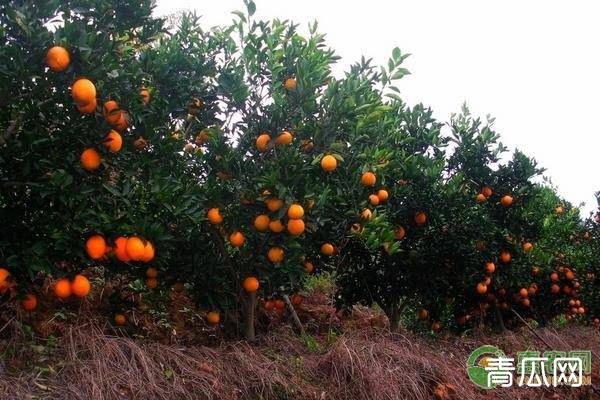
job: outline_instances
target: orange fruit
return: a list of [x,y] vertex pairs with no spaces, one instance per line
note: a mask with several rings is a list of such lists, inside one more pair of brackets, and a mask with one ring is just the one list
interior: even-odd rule
[[86,148],[82,153],[80,157],[80,162],[82,167],[86,170],[91,172],[96,170],[99,168],[101,160],[100,155],[95,149],[91,148]]
[[293,219],[299,219],[303,218],[304,214],[304,210],[302,206],[298,204],[292,204],[288,209],[287,214],[288,218]]
[[584,315],[585,313],[585,309],[584,307],[580,307],[577,309],[577,313],[580,315]]
[[114,319],[115,324],[120,326],[125,325],[126,321],[126,319],[125,315],[118,313],[120,314],[115,314]]
[[500,258],[503,263],[508,263],[511,261],[512,257],[511,253],[510,252],[505,250],[500,253]]
[[377,197],[378,197],[380,202],[384,202],[388,200],[389,196],[389,194],[387,190],[381,189],[377,191]]
[[418,318],[423,321],[427,319],[428,317],[428,311],[425,309],[420,309],[418,313]]
[[32,311],[36,309],[37,307],[37,299],[35,295],[33,294],[27,294],[21,303],[22,308],[27,311]]
[[209,139],[209,136],[206,130],[201,130],[197,135],[195,139],[195,143],[199,146],[201,146],[205,144]]
[[257,137],[256,142],[257,149],[261,152],[265,152],[271,139],[270,135],[264,133],[260,135]]
[[528,252],[532,250],[533,248],[533,244],[529,242],[525,242],[522,246],[522,247],[525,252]]
[[307,273],[312,273],[314,269],[314,265],[310,262],[309,261],[305,261],[304,264],[305,269]]
[[135,236],[127,238],[126,249],[127,254],[131,260],[136,261],[140,261],[144,257],[145,249],[145,245],[141,238]]
[[416,225],[421,226],[427,223],[427,216],[425,212],[417,212],[415,215],[414,220],[416,224]]
[[80,274],[76,275],[71,285],[71,291],[75,296],[80,297],[85,297],[89,293],[91,285],[87,277],[84,276]]
[[152,267],[148,267],[146,271],[146,277],[149,278],[157,278],[158,276],[158,271],[156,268]]
[[278,247],[273,247],[269,249],[268,254],[268,258],[271,262],[276,263],[280,263],[283,261],[284,257],[284,252],[282,248]]
[[10,286],[10,282],[8,280],[10,273],[9,271],[3,268],[0,268],[0,294],[5,292],[8,287]]
[[185,289],[185,284],[182,282],[177,281],[173,286],[173,289],[174,291],[179,293],[184,291]]
[[115,241],[114,253],[117,259],[123,262],[129,262],[130,258],[128,254],[126,248],[128,238],[124,237],[118,237]]
[[150,241],[146,241],[144,245],[144,250],[141,259],[141,261],[148,263],[148,262],[152,261],[155,255],[155,250],[153,245]]
[[431,328],[433,331],[437,331],[441,330],[442,326],[443,325],[439,322],[434,322],[431,327]]
[[87,114],[94,114],[97,108],[97,104],[96,99],[92,99],[94,100],[89,103],[84,105],[77,105],[77,109],[82,113]]
[[560,286],[556,284],[552,284],[551,287],[551,292],[554,294],[558,294],[560,291]]
[[323,243],[321,247],[321,253],[324,255],[329,256],[333,255],[334,251],[335,250],[333,245],[329,243]]
[[257,216],[254,221],[254,225],[255,229],[262,232],[266,231],[269,227],[270,220],[268,216],[263,214]]
[[229,240],[232,246],[237,248],[242,247],[245,241],[245,238],[243,234],[239,231],[234,231],[236,232],[231,233],[229,237]]
[[481,191],[482,194],[487,198],[491,197],[493,193],[492,189],[488,186],[484,186]]
[[220,321],[220,315],[218,312],[214,311],[211,311],[207,313],[206,318],[207,322],[211,325],[218,325]]
[[565,278],[568,280],[573,280],[575,277],[575,273],[574,275],[573,271],[569,270],[565,273]]
[[537,290],[537,286],[534,282],[533,284],[531,284],[527,290],[528,295],[530,296],[534,296],[536,294]]
[[521,303],[524,307],[529,307],[530,305],[530,299],[526,298],[522,298]]
[[148,89],[144,88],[143,87],[140,91],[140,97],[141,95],[143,105],[147,105],[149,103],[150,99],[150,93]]
[[64,299],[69,297],[72,293],[71,284],[68,279],[64,278],[55,282],[54,287],[54,292],[56,296],[56,297]]
[[259,282],[257,278],[252,276],[251,277],[247,277],[243,282],[243,286],[244,290],[248,293],[253,293],[257,291],[259,287]]
[[556,272],[552,272],[550,275],[550,278],[552,282],[557,282],[559,281],[559,277],[557,273]]
[[492,262],[487,262],[485,266],[485,271],[489,274],[490,274],[494,273],[496,268],[494,263]]
[[335,170],[337,167],[337,160],[334,156],[330,155],[325,155],[321,160],[321,166],[323,170],[327,172],[331,172]]
[[273,310],[274,306],[274,303],[270,300],[266,300],[264,304],[264,308],[266,311],[270,311]]
[[109,100],[104,103],[103,108],[103,115],[108,124],[112,125],[116,123],[120,116],[120,111],[119,106],[117,102],[113,100]]
[[134,142],[134,147],[139,150],[142,150],[146,148],[148,144],[148,143],[144,138],[140,136]]
[[154,289],[158,287],[158,280],[155,278],[147,278],[146,280],[146,284],[147,288],[152,289]]
[[47,52],[45,61],[49,68],[56,72],[60,72],[66,70],[70,63],[70,55],[68,51],[64,47],[58,46],[52,46]]
[[521,288],[519,291],[519,296],[523,298],[526,298],[528,295],[528,290],[525,288]]
[[360,224],[356,223],[354,223],[350,228],[350,232],[357,235],[362,233],[364,229]]
[[301,139],[300,150],[305,153],[309,153],[313,150],[314,146],[314,143],[309,139],[303,139],[302,141]]
[[368,209],[364,208],[366,209],[363,209],[360,215],[361,218],[365,220],[368,220],[372,218],[372,211]]
[[377,195],[373,194],[370,194],[368,198],[371,205],[375,206],[379,205],[380,201],[379,197]]
[[94,85],[89,79],[82,78],[75,81],[72,86],[72,96],[74,100],[77,104],[81,106],[86,105],[96,100],[96,89]]
[[564,211],[563,207],[561,206],[557,206],[555,209],[556,214],[560,216],[563,215]]
[[268,226],[271,231],[275,233],[279,233],[283,232],[284,228],[283,223],[282,225],[281,220],[273,220],[269,222]]
[[120,151],[122,147],[122,138],[120,134],[116,131],[114,130],[110,130],[103,141],[103,145],[111,152],[115,153]]
[[487,291],[487,285],[486,285],[482,282],[481,282],[477,284],[476,289],[477,293],[480,294],[485,294]]
[[300,235],[304,232],[305,228],[305,224],[303,220],[301,219],[290,219],[287,224],[287,229],[290,234],[296,236]]
[[361,177],[361,182],[363,186],[370,187],[374,186],[376,182],[376,176],[374,173],[370,172],[365,172]]
[[275,197],[270,197],[272,198],[268,198],[265,202],[267,206],[267,207],[271,212],[275,212],[282,208],[284,204],[282,200]]
[[218,225],[222,223],[223,222],[223,218],[220,213],[220,210],[217,208],[212,208],[208,211],[207,215],[209,222],[214,225]]
[[302,296],[298,294],[295,294],[291,296],[291,302],[294,306],[298,306],[301,305],[302,301],[303,301],[303,297]]
[[396,240],[402,240],[405,236],[405,230],[404,228],[400,226],[395,231],[394,236]]
[[288,145],[292,143],[293,137],[291,133],[287,131],[283,131],[276,139],[276,144],[283,145]]
[[483,203],[487,201],[487,199],[485,195],[481,193],[478,193],[476,197],[476,201],[479,203]]
[[93,235],[87,239],[86,244],[86,251],[89,257],[94,260],[98,260],[104,256],[107,250],[107,246],[105,240],[102,236],[98,235]]
[[500,201],[502,206],[507,207],[511,206],[513,202],[513,197],[509,195],[504,195],[501,199]]
[[295,78],[288,78],[284,81],[284,85],[285,89],[290,90],[295,90],[297,86],[297,82]]

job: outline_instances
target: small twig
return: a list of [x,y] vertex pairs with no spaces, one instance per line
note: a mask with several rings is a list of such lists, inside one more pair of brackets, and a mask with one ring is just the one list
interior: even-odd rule
[[553,345],[552,347],[542,336],[538,334],[524,318],[517,312],[513,309],[511,307],[511,310],[524,325],[539,339],[551,350],[553,349]]
[[9,321],[7,321],[5,325],[1,328],[0,329],[0,333],[15,319],[14,315]]
[[301,334],[305,333],[303,326],[292,304],[288,295],[286,294],[285,293],[283,297],[289,309],[292,316],[292,318],[295,324],[299,330]]

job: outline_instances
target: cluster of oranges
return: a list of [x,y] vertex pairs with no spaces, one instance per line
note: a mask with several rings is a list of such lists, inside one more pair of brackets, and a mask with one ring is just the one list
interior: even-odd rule
[[[121,134],[128,128],[129,122],[128,113],[121,109],[116,101],[112,100],[107,100],[103,106],[102,113],[105,120],[111,128],[102,141],[103,146],[110,152],[115,153],[119,152],[122,148],[123,140]],[[81,113],[88,114],[94,114],[97,110],[97,95],[96,88],[93,82],[86,78],[78,78],[73,83],[71,87],[71,94],[77,108]],[[47,51],[46,62],[49,68],[56,72],[61,72],[66,70],[70,63],[70,54],[66,48],[59,46],[53,46]],[[91,147],[85,149],[80,156],[80,165],[86,170],[91,172],[97,170],[101,164],[101,156],[95,148]],[[146,88],[141,88],[140,93],[143,105],[147,105],[150,100],[150,91]],[[136,147],[140,147],[139,138],[135,143]]]
[[126,237],[120,236],[114,240],[114,246],[109,246],[103,236],[99,235],[93,235],[88,238],[86,242],[86,251],[89,257],[94,260],[106,259],[107,255],[112,252],[117,259],[122,262],[139,261],[146,263],[150,262],[154,259],[155,253],[154,245],[149,241],[137,236]]
[[276,145],[290,145],[293,140],[293,135],[288,131],[282,131],[277,137],[273,143],[269,134],[265,132],[262,133],[257,137],[256,142],[257,149],[261,152],[265,152]]
[[87,277],[83,276],[85,275],[77,274],[71,282],[66,278],[59,279],[55,282],[53,287],[55,296],[61,299],[65,299],[73,295],[80,298],[87,296],[91,289],[91,285]]

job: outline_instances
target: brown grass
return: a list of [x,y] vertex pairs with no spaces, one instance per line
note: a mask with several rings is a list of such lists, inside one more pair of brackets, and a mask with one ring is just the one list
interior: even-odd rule
[[[489,391],[478,390],[468,379],[465,372],[465,361],[471,351],[481,344],[497,344],[508,354],[531,348],[545,350],[545,345],[528,331],[510,332],[500,336],[480,332],[461,338],[450,336],[432,339],[407,334],[391,334],[381,330],[368,329],[349,331],[328,344],[322,339],[318,348],[307,346],[307,342],[284,327],[271,335],[260,337],[255,343],[231,342],[215,347],[166,345],[135,340],[125,337],[105,334],[101,326],[84,324],[69,328],[52,351],[40,350],[49,346],[48,342],[32,345],[15,333],[12,339],[0,343],[0,385],[3,399],[41,398],[46,399],[371,399],[432,399],[437,385],[447,385],[452,388],[444,399],[572,399],[587,398],[589,388],[552,390],[546,389],[515,388]],[[588,348],[600,353],[600,335],[593,328],[569,327],[558,331],[548,328],[537,331],[555,350]],[[600,378],[597,366],[599,359],[593,359],[593,382]]]

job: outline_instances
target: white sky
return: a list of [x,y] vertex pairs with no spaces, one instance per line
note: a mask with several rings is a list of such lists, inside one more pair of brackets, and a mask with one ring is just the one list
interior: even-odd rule
[[[536,158],[563,196],[576,205],[585,201],[582,217],[597,207],[593,193],[600,189],[600,130],[596,121],[600,104],[600,54],[598,44],[600,36],[600,1],[509,0],[497,1],[467,0],[371,0],[367,2],[322,0],[255,0],[257,5],[256,19],[291,19],[305,26],[316,18],[319,23],[319,31],[327,35],[327,42],[342,58],[339,71],[363,56],[374,58],[378,65],[386,63],[394,47],[399,46],[403,53],[413,53],[404,64],[413,73],[398,82],[403,98],[410,104],[421,102],[433,108],[436,118],[445,121],[466,101],[474,115],[484,117],[488,113],[496,118],[495,128],[501,135],[502,142],[511,149],[517,148]],[[232,21],[230,11],[246,9],[242,1],[157,0],[156,14],[163,15],[186,9],[197,9],[207,27]]]

